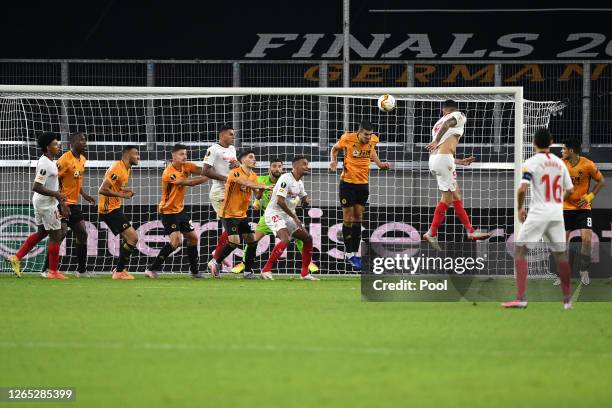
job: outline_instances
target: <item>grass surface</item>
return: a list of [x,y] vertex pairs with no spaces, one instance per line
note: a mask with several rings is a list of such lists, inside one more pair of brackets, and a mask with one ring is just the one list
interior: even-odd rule
[[502,310],[497,303],[362,303],[358,279],[324,278],[319,283],[280,278],[273,282],[232,279],[194,281],[184,277],[163,277],[158,280],[113,281],[108,277],[53,282],[33,276],[18,279],[4,275],[0,277],[0,386],[75,386],[77,402],[58,406],[114,407],[203,406],[255,407],[266,406],[332,406],[355,407],[390,406],[556,406],[604,406],[612,402],[612,303],[576,303],[574,311],[563,311],[560,303],[532,303],[528,310]]

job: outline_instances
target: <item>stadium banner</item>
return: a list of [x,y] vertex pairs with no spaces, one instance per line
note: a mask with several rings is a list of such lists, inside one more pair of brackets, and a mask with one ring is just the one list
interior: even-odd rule
[[[361,249],[366,267],[365,272],[373,272],[377,258],[391,258],[411,251],[420,244],[420,236],[431,220],[433,208],[425,207],[388,207],[372,206],[367,208]],[[478,275],[511,275],[513,268],[513,236],[512,232],[513,210],[506,208],[474,208],[468,210],[474,224],[492,233],[492,238],[485,243],[465,242],[465,232],[460,224],[448,223],[439,229],[440,242],[456,240],[464,241],[452,243],[466,253],[476,251],[488,253],[490,266]],[[342,261],[344,253],[341,238],[341,212],[339,207],[314,207],[305,209],[298,208],[298,214],[313,237],[315,252],[314,258],[325,273],[345,273],[351,270]],[[156,256],[167,240],[158,217],[156,205],[124,206],[124,211],[136,229],[140,238],[137,249],[132,258],[131,265],[147,265],[151,258]],[[99,222],[95,207],[82,206],[88,232],[88,264],[96,271],[108,271],[114,257],[118,256],[119,239],[111,234],[106,224]],[[26,237],[36,230],[32,207],[28,205],[2,205],[0,209],[0,256],[5,257],[14,254]],[[612,269],[612,265],[605,256],[612,248],[612,209],[594,209],[593,214],[593,229],[592,270]],[[205,262],[216,245],[220,226],[210,205],[187,207],[199,237],[201,262]],[[25,270],[37,271],[42,265],[46,245],[41,243],[26,257]],[[166,272],[188,272],[180,251],[170,258],[163,267]],[[62,267],[74,268],[75,262],[71,260],[72,236],[70,232],[61,247]],[[292,245],[281,260],[278,269],[286,267],[296,271],[299,256]],[[272,248],[271,237],[267,236],[259,242],[257,254],[261,257]],[[251,211],[249,215],[251,221],[258,222],[260,213]],[[580,236],[579,231],[573,231],[570,236],[575,239]],[[8,265],[4,264],[2,271],[8,271]],[[235,258],[241,255],[239,249],[235,254]]]
[[[16,40],[3,45],[3,58],[10,58],[199,59],[299,60],[341,59],[343,43],[342,2],[312,0],[306,3],[284,2],[252,2],[237,14],[235,2],[199,2],[176,8],[175,2],[149,2],[146,7],[124,7],[119,1],[103,11],[90,10],[104,16],[85,39],[81,27],[72,23],[84,19],[82,11],[62,2],[39,6],[39,11],[55,24],[53,37],[47,35],[45,24],[22,24],[20,17],[30,12],[27,5],[16,2],[8,3],[5,15],[9,16],[0,29]],[[411,2],[382,2],[378,0],[367,0],[350,4],[351,59],[412,60],[552,60],[609,59],[612,55],[612,38],[607,20],[598,9],[565,9],[535,10],[512,8],[497,11],[491,2],[481,2],[485,10],[473,10],[479,6],[471,3],[468,8],[457,2],[448,10],[437,4],[433,10],[430,5]],[[233,30],[223,30],[223,39],[219,41],[219,16],[232,15]],[[162,30],[151,21],[164,21],[167,27],[181,27],[175,30]],[[551,31],[543,21],[554,22],[555,29]],[[76,47],[75,38],[83,41]]]

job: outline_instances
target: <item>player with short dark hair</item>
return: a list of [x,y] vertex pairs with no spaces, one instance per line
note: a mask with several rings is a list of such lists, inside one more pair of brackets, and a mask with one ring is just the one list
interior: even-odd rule
[[257,176],[255,172],[256,156],[254,151],[250,150],[241,153],[238,157],[240,167],[233,169],[229,172],[225,186],[224,198],[219,213],[225,231],[228,235],[228,242],[220,249],[218,256],[216,253],[208,264],[209,271],[213,277],[220,278],[221,264],[223,260],[239,247],[241,242],[249,246],[245,263],[244,278],[256,278],[252,270],[256,251],[256,244],[247,216],[247,212],[253,192],[255,189],[269,190],[273,187],[257,183]]
[[301,202],[308,205],[308,198],[304,186],[302,178],[309,173],[308,160],[303,156],[295,156],[292,161],[292,171],[281,175],[277,181],[270,197],[270,201],[267,206],[264,215],[266,223],[280,241],[275,246],[271,253],[269,258],[264,267],[261,274],[264,279],[273,280],[272,273],[272,267],[284,252],[292,237],[304,242],[302,253],[301,279],[315,281],[320,280],[309,273],[309,266],[312,260],[313,242],[312,237],[307,231],[295,212],[296,205]]
[[[185,196],[187,187],[192,187],[203,183],[209,179],[205,176],[201,176],[203,169],[194,163],[187,160],[187,146],[179,143],[172,147],[172,161],[164,171],[162,175],[162,196],[158,208],[162,224],[164,226],[165,234],[169,236],[169,242],[162,248],[152,264],[145,272],[146,277],[154,279],[158,276],[157,271],[159,271],[163,263],[181,244],[183,236],[186,242],[186,252],[189,259],[191,276],[196,279],[204,276],[199,272],[198,259],[198,236],[184,205]],[[190,177],[193,173],[200,177]]]
[[[225,185],[230,169],[236,168],[240,165],[236,158],[236,151],[234,146],[235,132],[234,128],[230,125],[226,124],[219,129],[218,142],[212,145],[208,148],[203,161],[203,174],[213,181],[209,194],[209,199],[218,219],[220,219],[220,213],[224,197]],[[213,258],[217,258],[221,250],[228,241],[228,231],[222,231],[215,249],[213,253]],[[214,261],[210,260],[209,265]]]
[[122,211],[122,199],[130,199],[136,194],[128,185],[132,166],[138,165],[140,157],[138,147],[129,144],[122,149],[122,157],[109,168],[99,189],[99,197],[98,210],[101,221],[105,222],[112,233],[121,236],[118,261],[112,273],[112,279],[127,280],[136,279],[126,269],[130,257],[138,242],[138,234]]
[[61,217],[68,217],[71,213],[65,203],[68,197],[60,191],[57,165],[53,161],[60,151],[60,145],[58,137],[54,133],[46,132],[38,136],[38,144],[43,153],[38,162],[32,189],[34,192],[32,200],[37,231],[29,236],[14,256],[8,257],[14,272],[17,276],[21,278],[21,270],[20,261],[43,239],[49,236],[48,250],[49,264],[49,271],[46,277],[50,279],[67,279],[64,275],[58,271],[59,265],[59,254],[60,246],[63,236],[62,232]]
[[429,165],[429,170],[436,177],[438,188],[441,192],[441,197],[435,209],[431,225],[428,231],[423,235],[423,239],[427,240],[435,250],[441,250],[437,237],[438,229],[443,222],[447,211],[452,202],[455,213],[467,231],[468,240],[478,240],[487,239],[491,234],[478,231],[472,226],[470,219],[464,208],[460,191],[457,181],[456,164],[468,166],[476,160],[473,156],[462,159],[456,159],[456,149],[460,139],[464,133],[464,129],[467,119],[464,113],[459,111],[457,102],[450,99],[443,102],[442,107],[443,116],[436,122],[432,129],[432,142],[425,147],[430,152]]
[[389,163],[384,163],[380,161],[376,152],[376,146],[379,140],[378,136],[373,133],[373,124],[367,120],[362,120],[357,132],[344,133],[336,144],[332,147],[330,167],[331,171],[336,172],[338,163],[337,159],[340,151],[344,151],[344,160],[339,189],[340,201],[343,213],[342,235],[345,249],[345,257],[355,270],[361,271],[363,267],[360,251],[360,247],[362,231],[363,216],[369,195],[369,176],[370,164],[373,160],[380,170],[388,170],[390,167]]
[[[83,189],[83,181],[84,177],[86,160],[85,153],[87,145],[87,138],[85,132],[75,132],[70,135],[69,139],[71,148],[59,158],[57,162],[60,191],[68,197],[65,203],[70,211],[68,218],[62,218],[62,231],[64,239],[68,227],[74,232],[75,240],[74,249],[77,260],[77,269],[74,275],[76,277],[91,277],[95,275],[93,272],[87,271],[86,265],[87,257],[87,231],[82,211],[78,204],[79,196],[92,205],[96,205],[96,200]],[[45,262],[41,274],[44,277],[48,272],[49,259],[45,256]]]
[[[576,138],[564,140],[562,148],[562,158],[568,170],[574,186],[573,192],[565,199],[563,204],[565,228],[568,242],[570,233],[574,230],[579,230],[581,238],[581,248],[579,258],[579,272],[582,284],[587,286],[590,282],[588,269],[591,261],[592,217],[591,204],[595,197],[601,190],[605,183],[605,179],[595,163],[581,155],[581,142]],[[596,182],[593,190],[589,192],[591,180]],[[555,284],[560,284],[560,279],[556,279]]]
[[[505,308],[527,308],[526,290],[528,270],[528,262],[527,258],[528,250],[536,248],[543,237],[546,240],[555,260],[557,268],[560,272],[564,309],[571,309],[570,292],[571,269],[566,254],[566,235],[564,230],[563,207],[563,199],[572,193],[573,185],[568,170],[561,159],[550,153],[549,148],[552,143],[552,137],[548,129],[539,129],[534,136],[533,142],[536,153],[523,164],[521,182],[517,193],[518,215],[519,222],[523,224],[515,240],[515,270],[517,289],[516,299],[502,304]],[[525,207],[525,197],[531,185],[531,194],[528,216]]]
[[[272,158],[270,161],[270,167],[267,175],[258,176],[258,182],[267,185],[274,186],[283,173],[283,161],[279,158]],[[265,211],[270,201],[271,191],[264,191],[258,190],[256,194],[256,199],[252,207],[256,210]],[[264,214],[262,213],[255,230],[255,241],[258,242],[266,235],[275,235],[266,223]],[[249,247],[245,244],[243,251],[243,261],[231,269],[233,273],[240,273],[244,271],[245,265],[245,261]],[[299,252],[303,253],[304,244],[302,240],[296,239],[295,245]],[[313,273],[319,270],[318,266],[314,262],[310,262],[309,267],[309,271]]]

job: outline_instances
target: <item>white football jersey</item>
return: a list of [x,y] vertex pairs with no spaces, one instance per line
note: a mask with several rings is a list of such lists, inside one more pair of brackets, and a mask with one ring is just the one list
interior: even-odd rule
[[460,138],[464,133],[464,129],[467,119],[464,113],[457,111],[453,112],[445,115],[438,120],[432,129],[432,141],[435,139],[439,131],[447,120],[454,118],[457,123],[454,127],[449,128],[444,134],[437,145],[440,146],[452,135],[458,135]]
[[553,154],[549,153],[537,153],[525,162],[522,169],[522,176],[521,183],[531,184],[531,197],[529,203],[528,218],[534,217],[538,220],[547,221],[563,221],[563,200],[565,191],[573,189],[573,184],[566,166],[562,160]]
[[295,212],[296,206],[300,203],[301,199],[307,195],[304,185],[302,180],[296,181],[291,171],[280,176],[276,183],[265,211],[265,216],[279,215],[286,215],[285,211],[277,205],[277,197],[280,196],[284,197],[288,207]]
[[[41,184],[46,188],[53,191],[59,191],[58,169],[56,163],[48,158],[48,157],[44,155],[39,158],[36,170],[36,173],[34,181]],[[58,204],[58,200],[54,197],[44,195],[34,192],[32,200],[34,207],[39,209],[56,207]]]
[[[236,160],[236,152],[235,148],[232,144],[226,148],[217,143],[216,143],[208,148],[202,163],[212,166],[215,172],[223,176],[227,176],[229,173],[229,163],[234,160]],[[224,190],[225,186],[225,183],[219,180],[212,180],[212,190]]]

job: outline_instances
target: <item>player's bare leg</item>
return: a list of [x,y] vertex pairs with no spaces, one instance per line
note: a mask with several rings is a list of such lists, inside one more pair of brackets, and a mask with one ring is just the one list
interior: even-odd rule
[[131,226],[120,234],[121,239],[120,240],[119,259],[112,275],[112,279],[117,280],[132,280],[136,278],[133,275],[129,274],[126,268],[132,253],[136,247],[138,240],[138,235],[135,229]]
[[24,242],[20,248],[15,255],[9,257],[8,260],[11,264],[14,273],[17,277],[21,277],[21,268],[20,263],[21,259],[27,255],[36,245],[48,235],[46,230],[44,229],[43,225],[39,225],[36,232],[30,235]]
[[272,267],[278,260],[280,258],[287,247],[290,241],[290,237],[289,232],[287,228],[282,228],[276,233],[279,241],[275,246],[272,251],[267,261],[262,270],[261,275],[263,279],[269,280],[273,280],[272,273]]
[[502,303],[503,308],[527,308],[528,304],[525,296],[528,270],[528,262],[527,258],[528,250],[527,246],[516,243],[515,256],[515,261],[514,259],[516,277],[517,293],[515,300]]
[[590,265],[591,259],[592,237],[592,230],[588,229],[581,229],[581,247],[579,264],[580,266],[579,272],[582,285],[590,285],[590,279],[588,269]]
[[[592,230],[588,229],[580,229],[581,237],[581,247],[579,255],[579,272],[581,284],[586,286],[590,284],[590,278],[588,270],[591,261],[592,239]],[[553,285],[557,286],[561,285],[561,280],[559,276],[554,280]],[[571,232],[567,231],[566,236],[566,242],[570,242],[569,236]],[[568,244],[568,251],[571,251],[570,247]]]

